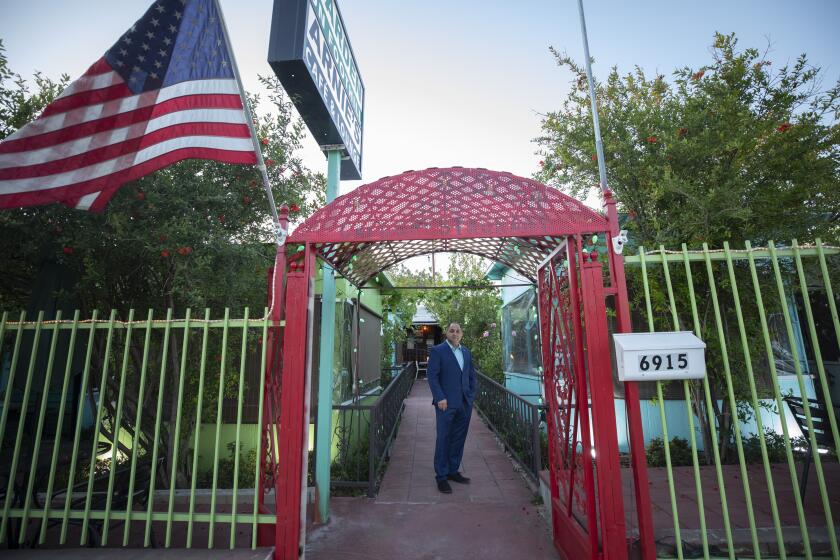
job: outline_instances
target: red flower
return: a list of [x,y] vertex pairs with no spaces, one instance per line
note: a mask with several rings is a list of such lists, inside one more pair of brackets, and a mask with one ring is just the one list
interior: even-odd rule
[[193,248],[188,246],[185,246],[178,249],[178,253],[183,256],[189,255],[193,250]]
[[646,141],[649,143],[656,143],[657,141],[657,137],[655,136],[650,136],[646,138]]
[[544,166],[545,163],[542,159],[541,161],[540,159],[539,164],[541,167]]
[[72,255],[74,251],[73,247],[69,246],[64,246],[63,249],[63,253],[66,255]]
[[243,195],[243,203],[247,205],[250,204],[252,200],[250,196],[245,195],[244,197]]
[[256,187],[257,185],[257,184],[256,180],[251,180],[249,184],[250,184],[251,187]]
[[270,167],[271,165],[272,167],[275,163],[275,161],[273,159],[269,158],[265,160],[265,164]]
[[592,154],[591,159],[593,161],[597,161],[597,154]]
[[788,122],[784,122],[786,123],[781,124],[776,130],[781,133],[785,132],[793,126]]
[[298,204],[294,203],[290,205],[290,211],[293,212],[299,212],[300,210],[300,208]]
[[701,79],[704,75],[705,71],[704,70],[700,70],[692,75],[691,78],[692,81],[697,81]]
[[682,138],[687,135],[688,129],[684,127],[682,127],[678,129],[678,137],[681,138]]
[[145,198],[145,194],[143,191],[139,191],[136,195],[135,198],[140,201],[144,200]]
[[165,258],[169,258],[171,254],[170,251],[165,249],[160,252],[161,257]]
[[223,213],[221,216],[220,214],[218,218],[220,223],[223,224],[225,223],[225,216]]
[[263,145],[267,146],[269,143],[269,139],[267,138],[262,138],[261,141],[262,145]]

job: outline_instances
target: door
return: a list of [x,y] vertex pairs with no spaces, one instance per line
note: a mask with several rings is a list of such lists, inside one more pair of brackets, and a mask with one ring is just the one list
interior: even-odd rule
[[580,237],[574,236],[566,239],[538,268],[538,283],[549,450],[549,467],[554,544],[566,558],[627,558],[627,547],[613,390],[612,371],[601,264],[596,253],[582,252]]

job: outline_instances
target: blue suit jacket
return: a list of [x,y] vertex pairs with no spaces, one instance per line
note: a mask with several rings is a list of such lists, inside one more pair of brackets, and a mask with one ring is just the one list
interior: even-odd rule
[[476,386],[476,373],[469,350],[462,345],[464,364],[463,371],[460,367],[454,353],[446,341],[431,348],[427,371],[428,382],[433,396],[433,405],[436,405],[438,401],[446,399],[449,407],[459,408],[464,399],[471,406],[475,398]]

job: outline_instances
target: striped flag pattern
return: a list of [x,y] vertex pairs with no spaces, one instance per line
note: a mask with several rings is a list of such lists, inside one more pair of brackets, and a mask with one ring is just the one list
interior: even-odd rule
[[82,76],[66,88],[37,118],[0,142],[0,208],[13,208],[59,202],[77,208],[100,212],[121,185],[186,158],[210,159],[235,164],[256,164],[256,154],[220,17],[215,0],[159,0]]

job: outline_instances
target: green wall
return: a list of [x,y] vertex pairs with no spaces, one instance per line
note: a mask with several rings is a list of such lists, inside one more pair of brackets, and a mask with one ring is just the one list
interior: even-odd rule
[[[361,293],[361,303],[379,316],[383,316],[383,306],[382,302],[381,291],[388,291],[391,283],[386,280],[381,283],[375,282],[369,282]],[[355,299],[358,294],[358,289],[347,280],[340,276],[336,276],[336,294],[337,298]],[[322,294],[322,269],[319,267],[317,271],[315,290],[316,294]]]
[[[203,423],[199,438],[199,455],[198,470],[200,474],[213,468],[216,432],[216,423]],[[257,448],[260,440],[259,425],[255,424],[241,424],[240,441],[243,457],[247,457],[250,451]],[[369,411],[355,411],[350,427],[350,414],[345,412],[343,416],[345,421],[341,425],[352,429],[352,442],[358,442],[361,432],[368,429],[369,423]],[[236,424],[221,424],[220,431],[219,459],[230,459],[230,454],[227,445],[236,440]],[[338,455],[338,439],[335,434],[336,428],[339,424],[339,411],[333,410],[332,424],[334,433],[333,434],[331,449],[331,461]],[[314,446],[315,431],[314,424],[309,424],[309,449],[312,450]],[[377,397],[370,397],[359,404],[372,404]]]

